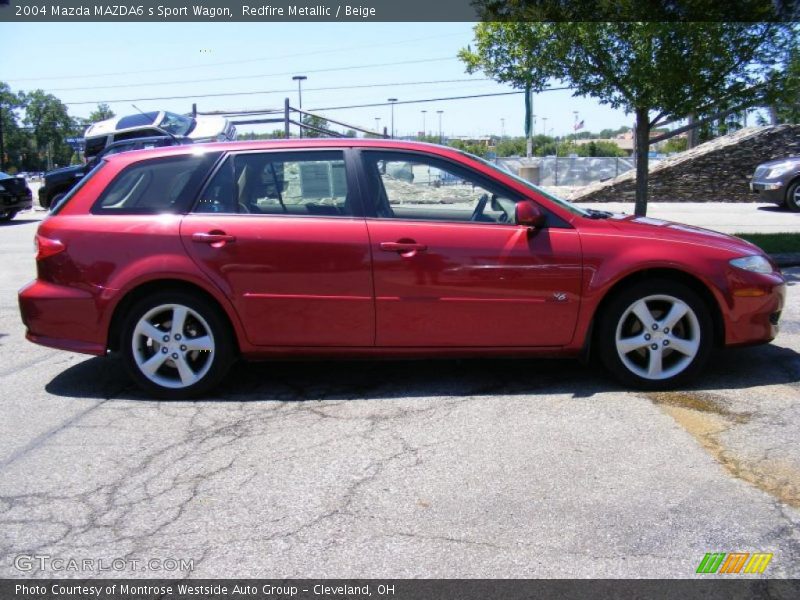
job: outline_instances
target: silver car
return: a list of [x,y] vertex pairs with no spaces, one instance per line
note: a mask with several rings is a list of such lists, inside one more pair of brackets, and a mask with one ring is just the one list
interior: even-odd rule
[[108,145],[117,141],[146,137],[173,136],[187,138],[196,143],[202,142],[231,141],[237,139],[236,127],[224,117],[200,115],[195,117],[164,111],[151,111],[104,120],[94,123],[88,127],[85,133],[85,155],[87,159],[96,156]]
[[750,184],[750,189],[766,201],[786,206],[790,210],[800,213],[800,157],[789,157],[766,162],[757,166]]

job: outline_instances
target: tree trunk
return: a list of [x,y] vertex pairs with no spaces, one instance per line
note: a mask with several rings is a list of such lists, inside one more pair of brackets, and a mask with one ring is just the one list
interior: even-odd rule
[[640,216],[645,216],[647,211],[648,179],[649,159],[649,140],[650,128],[648,112],[647,108],[636,108],[636,130],[635,134],[636,166],[636,182],[635,215]]

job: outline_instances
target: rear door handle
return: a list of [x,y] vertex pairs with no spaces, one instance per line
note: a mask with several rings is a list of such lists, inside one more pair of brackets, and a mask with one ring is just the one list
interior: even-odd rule
[[380,242],[380,248],[382,251],[403,253],[414,252],[423,252],[427,250],[427,245],[414,242]]
[[236,241],[236,237],[219,231],[214,231],[205,233],[203,232],[193,233],[191,237],[192,242],[212,244],[222,244]]

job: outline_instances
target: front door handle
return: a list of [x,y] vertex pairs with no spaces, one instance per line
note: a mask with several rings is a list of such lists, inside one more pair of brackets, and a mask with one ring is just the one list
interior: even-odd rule
[[402,254],[417,252],[423,252],[427,250],[427,245],[418,243],[411,241],[400,241],[396,242],[380,242],[380,248],[382,251],[395,252]]
[[193,242],[212,244],[219,243],[227,243],[236,241],[236,237],[220,231],[213,231],[205,233],[201,232],[191,234],[191,238]]

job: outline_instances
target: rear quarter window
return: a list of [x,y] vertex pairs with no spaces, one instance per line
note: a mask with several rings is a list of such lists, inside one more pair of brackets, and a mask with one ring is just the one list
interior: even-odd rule
[[219,157],[219,152],[206,154],[173,156],[142,161],[130,165],[117,175],[101,194],[93,207],[92,212],[96,214],[144,214],[181,213],[187,211],[211,167]]

